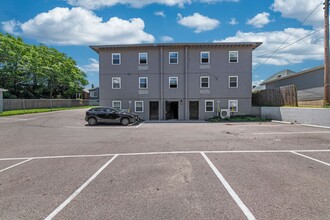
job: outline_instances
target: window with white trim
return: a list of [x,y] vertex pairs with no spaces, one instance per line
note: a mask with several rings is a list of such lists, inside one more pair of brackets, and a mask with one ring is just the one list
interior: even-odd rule
[[205,112],[214,112],[214,100],[205,100]]
[[238,76],[229,76],[229,88],[238,88]]
[[143,101],[135,101],[135,112],[143,112],[144,110],[144,105]]
[[139,77],[139,89],[147,89],[148,87],[148,77]]
[[145,65],[148,64],[148,53],[139,53],[139,64]]
[[178,88],[178,77],[169,77],[169,88]]
[[231,113],[232,112],[238,112],[238,100],[228,100],[228,107]]
[[121,101],[114,100],[113,102],[112,100],[112,107],[120,110],[121,108]]
[[229,63],[238,63],[238,51],[229,51]]
[[210,63],[210,52],[208,51],[204,51],[200,52],[200,63],[202,64],[206,64]]
[[209,79],[210,80],[209,76],[201,76],[200,79],[200,88],[210,88],[209,84],[210,85]]
[[121,89],[121,77],[112,77],[112,89]]
[[121,54],[119,53],[112,53],[112,65],[120,65],[121,63]]
[[169,64],[178,64],[178,52],[169,52]]

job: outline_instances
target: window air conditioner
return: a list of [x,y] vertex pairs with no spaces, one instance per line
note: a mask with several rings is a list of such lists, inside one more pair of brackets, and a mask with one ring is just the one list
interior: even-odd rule
[[230,118],[230,110],[228,109],[221,109],[220,114],[221,119]]

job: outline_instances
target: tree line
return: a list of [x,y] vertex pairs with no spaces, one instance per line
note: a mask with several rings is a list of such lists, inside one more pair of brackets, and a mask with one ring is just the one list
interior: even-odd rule
[[9,90],[3,94],[5,98],[55,98],[59,97],[64,98],[69,98],[78,92],[81,92],[84,86],[88,84],[86,72],[85,73],[77,67],[77,63],[73,59],[53,48],[48,47],[44,45],[31,45],[24,43],[22,39],[8,34],[5,35],[0,33],[0,87]]

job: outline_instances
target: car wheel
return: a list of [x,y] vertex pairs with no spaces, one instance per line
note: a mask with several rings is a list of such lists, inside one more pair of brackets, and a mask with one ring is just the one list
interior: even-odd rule
[[93,126],[97,124],[97,122],[96,118],[92,117],[88,119],[88,124],[91,126]]
[[130,122],[128,118],[122,118],[121,121],[121,123],[123,126],[127,126],[129,123]]

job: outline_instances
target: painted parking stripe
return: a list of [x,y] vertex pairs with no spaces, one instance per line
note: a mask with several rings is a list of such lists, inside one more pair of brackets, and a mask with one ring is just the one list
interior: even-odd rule
[[250,211],[245,205],[232,188],[219,171],[209,159],[204,152],[201,152],[202,155],[211,168],[218,178],[223,185],[234,200],[241,209],[247,218],[249,220],[254,220],[256,219]]
[[46,220],[49,220],[54,218],[57,214],[71,202],[77,195],[93,181],[115,158],[119,155],[116,155],[113,157],[106,163],[95,173],[81,186],[69,197],[59,206],[48,216],[44,219]]
[[330,149],[317,149],[313,150],[256,150],[228,151],[181,151],[159,152],[152,152],[130,153],[116,153],[87,155],[69,155],[47,156],[42,156],[36,157],[28,156],[30,157],[6,158],[0,158],[0,161],[22,160],[33,159],[37,160],[38,159],[51,159],[72,158],[79,158],[100,157],[109,157],[117,155],[120,156],[131,156],[150,155],[154,155],[175,154],[199,154],[202,152],[209,154],[225,154],[246,153],[251,153],[249,154],[258,153],[291,153],[293,152],[291,151],[304,153],[305,152],[329,152],[330,154]]
[[330,134],[330,131],[312,131],[308,132],[308,131],[306,132],[272,132],[266,133],[268,132],[258,133],[251,133],[254,135],[284,135],[299,134]]
[[20,165],[32,160],[34,158],[31,158],[27,159],[23,161],[8,167],[1,170],[0,169],[0,173],[4,172],[5,171]]
[[302,157],[304,157],[311,160],[321,163],[325,165],[330,166],[330,163],[327,163],[323,161],[310,157],[303,154],[298,153],[294,151],[290,152],[297,155],[298,155]]

